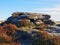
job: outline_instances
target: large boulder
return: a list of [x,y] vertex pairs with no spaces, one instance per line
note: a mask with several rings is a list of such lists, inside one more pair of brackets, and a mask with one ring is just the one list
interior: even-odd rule
[[[7,43],[5,42],[9,43],[8,42],[10,43],[14,42],[15,43],[19,43],[16,45],[20,45],[18,44],[21,43],[21,45],[60,45],[59,41],[60,43],[60,36],[57,36],[50,32],[48,31],[50,30],[52,30],[57,31],[58,30],[59,32],[60,28],[57,27],[53,29],[49,28],[48,24],[49,26],[50,24],[50,28],[52,24],[53,25],[56,23],[54,21],[50,20],[50,18],[51,16],[47,14],[36,13],[22,12],[15,12],[11,15],[13,16],[8,17],[8,18],[5,22],[0,24],[0,43],[1,41]],[[26,30],[27,30],[27,31],[26,32]],[[11,44],[11,45],[12,45],[13,44]],[[48,30],[48,29],[49,29],[49,30]]]

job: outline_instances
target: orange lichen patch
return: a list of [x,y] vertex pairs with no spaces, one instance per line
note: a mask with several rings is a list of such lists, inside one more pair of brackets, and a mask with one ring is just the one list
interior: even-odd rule
[[0,26],[0,33],[5,33],[7,31],[2,27],[4,26]]
[[21,43],[15,43],[11,42],[13,43],[0,43],[0,45],[21,45]]
[[10,23],[10,24],[7,25],[7,28],[10,28],[12,30],[19,30],[19,28],[15,25]]
[[5,34],[3,34],[3,36],[7,42],[11,42],[12,41],[12,37]]

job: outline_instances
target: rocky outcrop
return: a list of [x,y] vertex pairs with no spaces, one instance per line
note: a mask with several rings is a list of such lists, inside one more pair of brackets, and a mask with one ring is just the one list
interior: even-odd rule
[[[59,45],[60,43],[59,42],[60,42],[60,36],[56,36],[55,34],[52,33],[55,31],[55,29],[57,29],[60,30],[60,29],[51,26],[53,26],[55,25],[55,22],[50,19],[51,16],[47,14],[41,14],[42,13],[14,12],[12,15],[12,16],[8,17],[8,19],[2,23],[0,24],[0,43],[1,43],[1,45],[5,45],[6,42],[6,45],[7,45],[8,43],[12,45],[15,45],[16,44],[16,45]],[[52,32],[48,32],[52,30],[54,30]],[[3,42],[4,44],[2,44]],[[14,44],[14,43],[16,43]],[[52,27],[52,28],[51,28]],[[17,44],[18,43],[18,44]]]

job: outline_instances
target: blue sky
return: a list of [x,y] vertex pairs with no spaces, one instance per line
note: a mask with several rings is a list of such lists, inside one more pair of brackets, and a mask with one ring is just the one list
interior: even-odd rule
[[60,0],[0,0],[0,13],[1,17],[0,15],[0,20],[6,20],[12,13],[17,11],[22,12],[37,12],[41,13],[50,14],[53,20],[58,21],[60,21]]

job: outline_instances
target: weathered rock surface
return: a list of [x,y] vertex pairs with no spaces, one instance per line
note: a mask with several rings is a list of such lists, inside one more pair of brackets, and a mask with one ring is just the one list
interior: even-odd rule
[[[12,16],[8,17],[8,19],[2,23],[0,24],[0,43],[1,45],[60,45],[60,35],[57,34],[56,36],[56,33],[58,33],[58,31],[60,31],[60,27],[59,28],[53,25],[55,25],[55,22],[49,19],[52,17],[49,15],[48,14],[41,14],[42,13],[14,12],[12,15]],[[60,32],[59,32],[60,33]],[[14,44],[15,43],[15,44]]]

